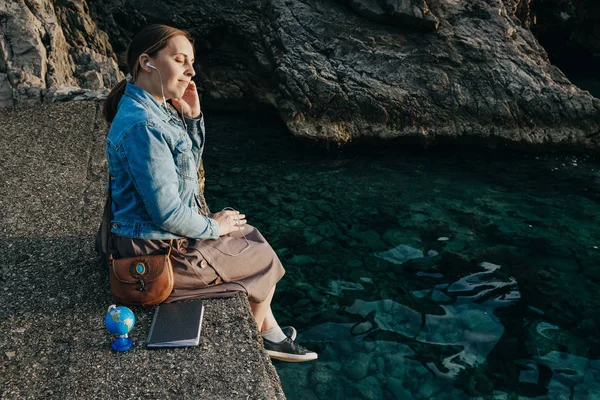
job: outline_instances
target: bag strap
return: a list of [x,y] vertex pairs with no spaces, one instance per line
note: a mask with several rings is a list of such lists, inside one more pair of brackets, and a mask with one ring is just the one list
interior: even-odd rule
[[114,246],[113,243],[113,238],[111,230],[112,218],[112,183],[111,185],[112,177],[109,171],[108,175],[107,188],[107,196],[108,218],[107,223],[105,227],[106,231],[107,242],[107,250],[109,263],[113,260],[113,254],[112,256]]

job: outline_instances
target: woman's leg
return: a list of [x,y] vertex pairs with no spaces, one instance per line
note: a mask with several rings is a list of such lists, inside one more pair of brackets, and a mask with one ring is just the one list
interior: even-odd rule
[[263,332],[277,326],[277,323],[273,315],[271,308],[271,301],[273,297],[275,290],[275,285],[271,290],[265,300],[259,303],[249,302],[250,307],[252,311],[255,321],[260,332]]
[[252,311],[257,325],[260,330],[266,352],[273,359],[292,362],[310,361],[318,358],[317,353],[313,352],[298,344],[293,339],[288,337],[278,325],[274,317],[270,306],[275,290],[275,284],[263,302],[259,303],[249,302]]

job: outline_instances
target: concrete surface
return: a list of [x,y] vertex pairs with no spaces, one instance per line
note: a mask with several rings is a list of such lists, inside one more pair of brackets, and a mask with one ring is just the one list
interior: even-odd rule
[[152,316],[153,309],[133,308],[138,320],[130,336],[136,344],[130,351],[120,354],[111,351],[109,345],[113,338],[104,330],[103,321],[108,306],[113,303],[110,293],[107,274],[98,266],[93,248],[93,236],[100,220],[105,176],[104,143],[106,128],[101,116],[99,102],[82,102],[0,110],[0,395],[2,399],[25,398],[80,398],[277,399],[285,398],[276,372],[264,350],[244,294],[228,299],[207,300],[200,346],[186,349],[147,350],[144,345]]

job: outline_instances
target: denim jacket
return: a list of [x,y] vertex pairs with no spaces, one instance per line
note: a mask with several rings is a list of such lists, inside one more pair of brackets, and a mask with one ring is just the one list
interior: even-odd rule
[[110,128],[106,143],[106,155],[112,180],[112,211],[111,232],[121,236],[148,239],[171,239],[183,237],[203,239],[215,239],[220,236],[217,221],[199,213],[197,208],[199,191],[197,170],[201,159],[205,138],[203,117],[196,120],[184,118],[187,129],[174,108],[170,106],[169,114],[147,91],[127,82],[125,92],[118,105],[118,110]]

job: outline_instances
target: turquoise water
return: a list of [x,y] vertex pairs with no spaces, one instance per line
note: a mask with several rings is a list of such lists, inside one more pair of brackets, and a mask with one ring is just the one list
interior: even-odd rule
[[271,243],[286,267],[286,275],[277,287],[273,310],[282,325],[293,324],[299,331],[298,341],[319,352],[318,361],[297,364],[275,363],[288,399],[600,399],[600,227],[600,162],[589,156],[561,154],[529,154],[467,148],[419,149],[390,146],[371,147],[364,145],[342,151],[316,149],[292,138],[278,120],[251,114],[215,114],[207,117],[208,144],[205,152],[206,196],[213,212],[229,205],[241,210]]

